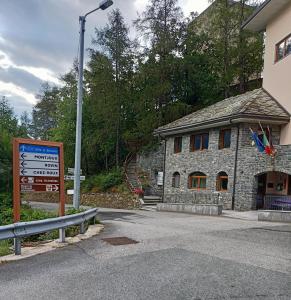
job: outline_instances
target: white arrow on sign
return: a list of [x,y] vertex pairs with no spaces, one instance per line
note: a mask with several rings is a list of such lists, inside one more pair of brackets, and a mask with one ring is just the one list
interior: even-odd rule
[[54,177],[59,177],[59,170],[53,170],[35,169],[28,169],[20,168],[20,175],[23,176],[37,176]]
[[20,152],[19,155],[19,159],[24,160],[37,161],[54,162],[59,162],[59,157],[58,155],[48,154],[29,153],[24,152]]
[[19,160],[20,167],[23,168],[41,169],[58,170],[59,168],[59,163],[53,162],[34,161],[26,161],[21,160],[20,162]]
[[49,192],[55,192],[59,190],[59,186],[57,185],[46,185],[46,191]]

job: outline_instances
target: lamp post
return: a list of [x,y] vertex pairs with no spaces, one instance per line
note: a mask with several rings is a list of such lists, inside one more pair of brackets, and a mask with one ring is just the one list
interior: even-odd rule
[[80,179],[81,157],[81,147],[82,125],[82,113],[83,91],[83,75],[84,53],[84,38],[86,17],[90,14],[100,9],[105,10],[113,4],[113,0],[104,0],[100,3],[99,7],[89,12],[83,16],[79,16],[80,30],[79,50],[79,54],[78,61],[79,61],[78,68],[78,88],[77,109],[76,132],[75,155],[74,181],[74,193],[73,202],[74,208],[78,209],[80,205]]

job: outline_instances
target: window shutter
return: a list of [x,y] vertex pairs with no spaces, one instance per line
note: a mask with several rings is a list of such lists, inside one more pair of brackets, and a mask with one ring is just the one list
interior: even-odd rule
[[190,151],[193,152],[194,150],[194,135],[191,135],[190,138]]
[[224,139],[224,131],[222,130],[220,130],[219,137],[219,149],[223,149]]

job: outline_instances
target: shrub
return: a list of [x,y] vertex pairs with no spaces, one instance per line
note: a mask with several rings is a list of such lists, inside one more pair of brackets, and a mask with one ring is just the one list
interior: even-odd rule
[[123,176],[121,171],[119,170],[115,170],[110,172],[100,174],[89,178],[85,181],[82,184],[82,191],[85,192],[89,192],[93,190],[96,192],[101,191],[106,191],[110,189],[111,188],[119,186],[123,181]]

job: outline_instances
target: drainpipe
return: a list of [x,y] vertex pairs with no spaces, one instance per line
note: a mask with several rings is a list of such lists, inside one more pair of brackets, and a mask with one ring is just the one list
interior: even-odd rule
[[164,202],[165,186],[165,179],[166,175],[165,177],[166,173],[165,171],[166,159],[166,152],[167,148],[166,146],[167,142],[165,137],[164,154],[163,169],[163,188],[162,197],[162,201]]
[[[235,197],[236,189],[237,171],[237,164],[238,156],[239,138],[239,131],[240,133],[239,127],[239,123],[237,126],[237,132],[236,149],[235,154],[234,171],[233,184],[232,201],[232,210],[234,210],[235,206]],[[230,121],[231,123],[231,120]]]

